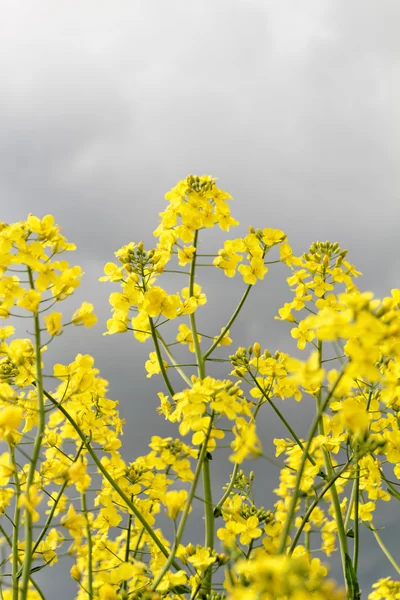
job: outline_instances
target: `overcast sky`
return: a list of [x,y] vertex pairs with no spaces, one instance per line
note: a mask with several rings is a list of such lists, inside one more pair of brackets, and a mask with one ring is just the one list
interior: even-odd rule
[[[57,362],[72,361],[77,352],[91,353],[111,385],[109,396],[119,400],[128,424],[124,441],[125,458],[144,453],[149,436],[166,432],[165,422],[155,414],[156,392],[162,389],[161,381],[147,380],[142,367],[151,346],[138,344],[128,335],[102,338],[109,312],[108,294],[118,288],[97,282],[104,265],[120,246],[132,240],[153,244],[152,233],[165,206],[164,193],[189,173],[214,175],[233,196],[232,213],[242,223],[231,236],[244,235],[249,225],[283,228],[298,255],[317,239],[338,241],[364,275],[359,285],[381,296],[400,286],[399,222],[400,218],[399,144],[400,122],[399,33],[400,5],[398,1],[324,0],[170,0],[90,1],[0,0],[0,221],[24,220],[28,214],[54,214],[65,235],[79,247],[74,259],[86,273],[75,304],[84,299],[94,302],[100,323],[92,330],[68,332],[53,345]],[[272,320],[279,306],[291,298],[284,279],[288,273],[280,265],[252,292],[247,307],[233,332],[236,347],[258,341],[266,348],[295,351],[286,324]],[[222,274],[206,270],[199,278],[210,298],[204,313],[210,334],[219,331],[244,289],[240,281],[228,282]],[[360,562],[361,583],[366,587],[379,577],[394,574],[367,534],[370,549]],[[261,433],[266,451],[272,452],[271,438],[285,433],[266,410]],[[394,505],[379,525],[391,525],[383,536],[394,549],[400,527]],[[277,472],[268,470],[265,498],[258,498],[260,504],[272,504]],[[311,413],[302,405],[296,407],[299,426],[306,429]],[[227,466],[213,465],[215,483],[224,481]],[[215,249],[225,238],[209,237]]]

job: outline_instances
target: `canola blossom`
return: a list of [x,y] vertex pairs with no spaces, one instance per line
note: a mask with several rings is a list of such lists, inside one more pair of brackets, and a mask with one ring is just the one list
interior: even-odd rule
[[[400,598],[400,566],[385,542],[385,503],[400,501],[400,288],[380,300],[355,285],[360,274],[337,242],[314,242],[306,253],[296,257],[283,230],[251,227],[243,238],[233,238],[230,230],[239,224],[230,213],[231,198],[211,176],[189,176],[166,193],[167,206],[159,215],[153,249],[132,241],[118,249],[99,280],[113,286],[110,296],[111,315],[104,327],[104,336],[122,334],[150,347],[144,367],[148,378],[159,377],[161,392],[149,399],[158,415],[176,429],[175,437],[153,436],[143,454],[127,462],[121,438],[129,425],[118,413],[118,401],[108,397],[108,385],[89,354],[75,354],[66,365],[49,358],[51,342],[69,327],[91,328],[97,321],[94,306],[87,302],[63,312],[59,304],[74,295],[84,273],[68,259],[76,247],[65,239],[53,216],[30,216],[24,221],[0,224],[0,533],[2,555],[1,600],[49,600],[38,572],[61,567],[66,553],[74,561],[69,573],[76,586],[75,600],[296,600],[351,599],[388,600]],[[262,349],[258,341],[246,348],[235,343],[235,323],[254,285],[268,285],[268,272],[277,265],[287,270],[288,298],[276,315],[293,340],[293,356],[278,349]],[[243,292],[233,313],[213,332],[199,325],[208,306],[200,275],[205,266],[242,282]],[[359,535],[363,535],[388,561],[369,592],[360,588],[359,573],[364,558]],[[262,472],[264,458],[278,466],[273,505],[267,507],[253,486]],[[286,431],[285,437],[260,441],[259,413],[274,413]],[[287,410],[291,403],[302,403],[311,415],[307,436],[299,436]],[[214,253],[202,243],[202,230],[217,227],[228,237]],[[212,484],[214,464],[229,457],[231,478],[222,489]],[[328,575],[332,553],[339,555],[343,576],[336,582]],[[204,539],[186,540],[191,519],[204,529]],[[170,293],[162,283],[176,273],[184,284]],[[16,337],[16,319],[28,319],[30,333]]]

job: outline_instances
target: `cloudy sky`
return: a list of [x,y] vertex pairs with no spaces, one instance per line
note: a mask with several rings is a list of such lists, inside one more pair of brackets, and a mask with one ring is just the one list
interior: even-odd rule
[[[297,254],[304,252],[315,239],[338,241],[364,275],[359,287],[383,295],[400,286],[400,255],[398,251],[398,225],[400,217],[399,144],[400,136],[399,32],[400,6],[397,0],[373,1],[279,0],[156,0],[56,2],[42,0],[0,1],[0,201],[2,221],[22,220],[30,211],[38,215],[54,214],[65,235],[77,244],[76,262],[82,265],[86,274],[75,304],[84,299],[94,303],[100,321],[93,330],[68,332],[52,346],[58,362],[71,361],[77,352],[93,354],[104,377],[110,380],[110,396],[121,401],[121,412],[128,422],[124,443],[126,458],[143,452],[149,436],[166,432],[165,423],[155,414],[156,394],[162,383],[146,379],[142,365],[151,347],[134,342],[130,335],[102,338],[109,312],[107,294],[118,289],[96,281],[117,248],[131,240],[154,244],[152,235],[165,204],[164,193],[189,173],[218,176],[220,186],[233,194],[232,213],[242,223],[233,235],[244,235],[249,225],[284,229]],[[263,347],[295,351],[286,325],[272,320],[277,309],[290,296],[285,283],[286,271],[278,266],[254,291],[233,333],[236,347],[259,340]],[[219,331],[244,289],[240,281],[228,282],[221,274],[204,270],[199,279],[210,298],[204,313],[209,333]],[[366,587],[379,577],[393,573],[367,534],[368,554],[360,563],[361,581]],[[271,438],[285,434],[272,415],[265,412],[262,434],[266,452],[272,450]],[[391,526],[384,536],[392,547],[400,532],[394,506],[380,525]],[[277,472],[269,470],[261,504],[271,505]],[[299,426],[306,430],[311,412],[302,405],[296,408]],[[213,465],[215,484],[226,481],[226,466]],[[210,237],[209,242],[216,249],[224,238]]]

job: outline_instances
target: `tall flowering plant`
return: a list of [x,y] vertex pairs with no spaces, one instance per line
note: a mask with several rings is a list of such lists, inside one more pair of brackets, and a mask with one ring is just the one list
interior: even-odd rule
[[[78,354],[70,364],[55,364],[50,374],[44,361],[49,344],[69,326],[91,327],[96,321],[92,305],[85,302],[66,318],[57,308],[79,285],[83,271],[63,258],[76,247],[65,240],[51,215],[10,224],[0,223],[0,316],[6,324],[0,328],[0,530],[2,538],[1,600],[48,599],[38,582],[42,570],[52,568],[66,552],[75,560],[70,572],[77,585],[76,599],[208,600],[287,600],[362,598],[357,574],[361,558],[360,528],[367,528],[390,563],[368,596],[369,600],[400,598],[400,583],[389,575],[400,568],[374,521],[383,503],[400,499],[400,289],[380,300],[358,290],[355,281],[359,274],[337,242],[315,242],[303,256],[295,257],[283,230],[250,228],[246,237],[226,240],[216,255],[201,252],[202,230],[217,227],[226,232],[239,223],[230,214],[230,195],[218,187],[214,178],[188,176],[165,195],[168,202],[155,233],[156,246],[148,251],[142,243],[130,242],[115,252],[116,262],[106,263],[102,280],[119,286],[110,296],[112,311],[105,335],[127,333],[142,343],[153,343],[145,367],[148,377],[159,376],[165,385],[153,402],[160,416],[176,426],[177,438],[152,436],[148,452],[129,463],[120,454],[124,421],[118,414],[118,402],[108,398],[108,383],[100,375],[91,356]],[[275,317],[289,324],[291,335],[306,358],[301,360],[281,351],[262,350],[259,343],[220,353],[232,345],[231,331],[254,285],[260,285],[275,262],[288,266],[290,297]],[[200,331],[197,318],[207,301],[197,276],[204,264],[243,279],[245,292],[219,332]],[[257,431],[259,411],[274,411],[287,431],[285,439],[273,439],[280,473],[274,506],[260,506],[253,489],[260,457],[265,456]],[[281,405],[304,400],[315,405],[307,437],[299,437]],[[228,443],[233,473],[221,491],[212,486],[212,466]],[[189,519],[199,519],[196,503],[204,510],[205,541],[183,542]],[[163,275],[173,272],[186,276],[185,286],[171,295],[159,284]],[[337,585],[329,578],[326,563],[335,550],[340,554],[343,576]],[[27,319],[31,332],[27,338],[18,338],[8,320]],[[207,374],[208,366],[229,365],[230,377],[219,379]],[[190,361],[180,362],[175,346],[182,345],[191,355]]]

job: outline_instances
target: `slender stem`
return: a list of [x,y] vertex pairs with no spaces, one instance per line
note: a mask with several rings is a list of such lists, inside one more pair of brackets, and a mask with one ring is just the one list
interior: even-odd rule
[[[198,333],[197,332],[196,319],[194,313],[189,315],[189,316],[193,340],[198,369],[198,374],[201,379],[204,379],[205,375],[205,363],[204,358],[201,351]],[[194,252],[191,263],[190,271],[189,290],[189,296],[193,296],[194,292],[195,275],[196,263],[196,252]],[[197,248],[198,238],[198,231],[196,231],[194,238],[193,245]]]
[[372,523],[370,527],[369,527],[373,534],[378,544],[382,551],[385,555],[396,571],[396,572],[400,574],[400,567],[390,552],[386,547],[379,534],[375,527],[374,527]]
[[151,332],[160,369],[166,386],[172,397],[175,393],[171,384],[166,371],[162,357],[158,339],[157,335],[157,331],[154,324],[153,319],[149,317]]
[[[204,440],[205,450],[204,458],[202,460],[202,474],[204,503],[205,525],[205,546],[212,550],[214,547],[214,515],[212,501],[212,494],[209,459],[207,455],[207,446],[208,440]],[[199,378],[204,379],[206,375],[205,362],[206,357],[202,355],[197,328],[195,314],[192,312],[189,316],[196,357]],[[189,282],[189,296],[193,296],[194,292],[196,261],[196,253],[198,242],[198,230],[195,233],[193,244],[196,248],[191,260]],[[204,573],[204,583],[202,587],[205,595],[211,591],[212,583],[212,569],[210,568]],[[210,428],[208,436],[212,433]],[[211,428],[212,424],[213,419],[211,419]]]
[[305,464],[308,459],[308,454],[320,419],[327,407],[338,385],[344,374],[343,370],[337,378],[333,386],[327,395],[325,400],[317,412],[314,418],[308,434],[300,465],[297,472],[297,476],[293,493],[281,536],[280,545],[278,551],[280,554],[284,553],[286,545],[287,539],[289,535],[299,495],[302,476],[304,470]]
[[214,509],[214,514],[215,518],[217,518],[222,515],[221,514],[221,510],[223,505],[229,496],[234,486],[237,475],[239,468],[239,463],[235,463],[229,484],[225,492],[218,503],[217,504]]
[[19,523],[20,517],[19,498],[21,493],[17,466],[15,458],[14,448],[11,443],[9,446],[11,461],[14,468],[13,477],[16,493],[14,513],[14,520],[12,546],[12,600],[18,600],[19,595],[18,582],[18,574],[19,554],[18,550],[19,542]]
[[[308,553],[310,553],[311,549],[311,532],[309,529],[305,531],[304,540],[305,548]],[[307,496],[306,501],[306,505],[307,511],[309,510],[310,506],[310,500],[309,496]]]
[[[36,370],[36,383],[37,397],[39,420],[28,474],[26,482],[26,492],[29,498],[30,488],[32,485],[39,456],[45,427],[45,410],[43,388],[41,356],[41,343],[40,322],[38,313],[34,313],[35,360]],[[26,549],[20,587],[21,593],[20,600],[26,600],[28,593],[32,555],[31,549],[32,545],[32,516],[29,509],[25,509],[25,547]],[[28,266],[28,273],[31,289],[35,289],[32,271]]]
[[[30,581],[33,587],[35,588],[39,595],[42,600],[46,600],[45,599],[44,595],[40,588],[31,575],[30,577]],[[13,550],[13,542],[4,529],[0,524],[0,531],[1,533],[4,537],[11,549]],[[18,562],[22,565],[22,561],[20,557],[18,557]]]
[[[304,451],[304,445],[298,437],[293,429],[287,421],[283,415],[275,405],[269,395],[266,394],[265,391],[259,383],[253,373],[249,369],[248,371],[252,379],[262,394],[265,399],[271,406],[280,419],[291,434],[300,448]],[[315,466],[316,464],[313,458],[309,454],[308,456],[309,461]]]
[[131,535],[132,519],[132,514],[129,514],[128,518],[127,533],[127,537],[125,553],[125,562],[129,562],[130,544]]
[[205,353],[203,357],[205,361],[208,357],[214,350],[218,345],[228,331],[231,327],[236,319],[253,285],[248,285],[237,307],[228,322],[226,326],[216,340]]
[[[64,491],[68,484],[68,481],[65,481],[62,485],[52,506],[48,516],[41,532],[36,540],[32,550],[32,555],[34,555],[38,546],[46,534],[51,524],[55,511]],[[84,445],[82,444],[75,457],[73,461],[74,463],[78,460],[81,453],[83,449]]]
[[[229,496],[234,486],[237,475],[239,468],[239,463],[235,463],[234,466],[230,481],[228,485],[227,489],[220,500],[217,504],[214,509],[214,518],[218,518],[221,514],[221,510],[224,503]],[[262,399],[261,397],[255,409],[250,422],[255,422],[257,415],[262,404]],[[266,393],[266,397],[269,398],[268,395],[271,389],[272,385],[271,383]]]
[[91,532],[91,528],[87,509],[86,494],[83,492],[81,495],[81,505],[86,521],[87,550],[87,555],[88,565],[87,569],[88,575],[88,596],[89,600],[93,599],[93,567],[92,558],[93,546]]
[[353,562],[354,570],[357,574],[358,561],[359,551],[359,495],[360,473],[360,467],[357,462],[356,472],[355,487],[355,497],[354,508],[355,512],[354,519],[354,535],[353,558]]
[[356,490],[356,479],[354,479],[348,507],[344,523],[344,527],[346,532],[348,531],[351,514],[354,503]]
[[[348,557],[348,549],[347,538],[340,503],[340,501],[335,483],[334,481],[331,490],[331,497],[337,528],[338,537],[343,573],[346,589],[348,592],[348,585],[346,567],[346,554]],[[325,468],[327,476],[330,480],[334,479],[334,471],[332,465],[330,452],[324,447],[322,448]],[[322,413],[320,415],[320,408],[322,400],[322,389],[320,388],[317,398],[317,412],[320,416],[318,423],[318,427],[320,435],[325,435]],[[319,365],[321,368],[322,362],[322,341],[318,341],[318,347]]]
[[[44,391],[45,397],[49,399],[67,419],[73,427],[84,444],[88,452],[99,470],[118,494],[142,525],[146,531],[146,532],[166,558],[169,556],[169,552],[155,533],[152,528],[137,508],[109,473],[98,458],[90,443],[88,442],[87,437],[72,417],[62,405],[45,390]],[[178,571],[180,568],[176,562],[172,562],[173,565]]]
[[152,591],[155,591],[172,564],[185,529],[186,523],[196,491],[199,479],[202,471],[202,467],[207,453],[207,447],[213,424],[214,415],[212,413],[207,432],[203,443],[201,449],[193,480],[191,486],[184,508],[177,530],[172,548],[166,562],[152,586]]
[[158,331],[157,332],[157,336],[159,339],[166,353],[172,364],[176,369],[176,370],[180,375],[183,380],[190,386],[191,386],[191,382],[190,380],[181,367],[174,357],[165,341]]
[[[213,549],[214,545],[214,509],[212,505],[212,493],[210,473],[210,463],[209,459],[205,458],[203,465],[203,488],[206,517],[205,545],[206,549],[207,548]],[[211,509],[212,518],[207,518],[209,515]]]
[[328,491],[334,484],[339,477],[347,470],[349,466],[351,461],[348,461],[344,467],[326,484],[320,493],[313,501],[308,508],[303,518],[298,530],[295,535],[289,550],[289,554],[292,554],[296,546],[302,532],[312,513],[321,500]]

